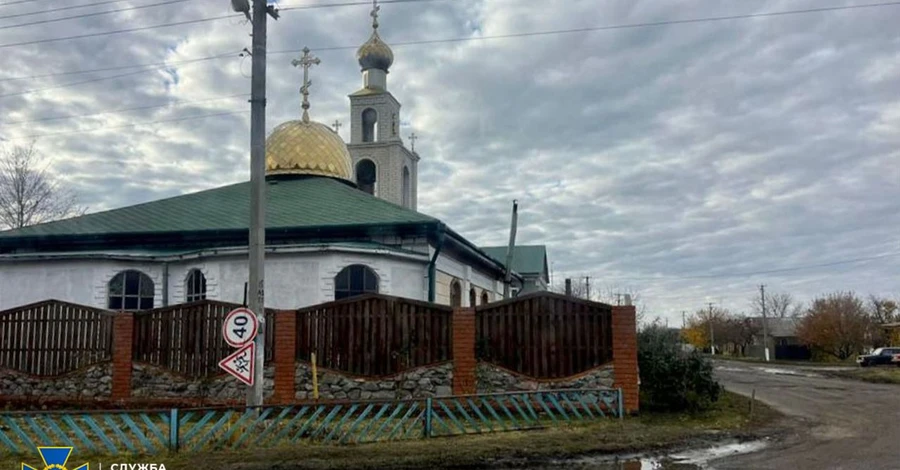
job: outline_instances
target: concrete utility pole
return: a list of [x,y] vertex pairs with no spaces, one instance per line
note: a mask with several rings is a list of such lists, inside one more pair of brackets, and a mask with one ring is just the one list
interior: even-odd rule
[[765,360],[768,362],[770,359],[770,355],[768,338],[767,325],[766,310],[765,293],[764,291],[765,285],[760,285],[761,298],[762,318],[763,329],[764,345],[764,350]]
[[512,265],[514,258],[515,241],[517,228],[518,208],[517,200],[513,200],[513,207],[511,225],[506,262],[504,285],[504,298],[506,299],[510,298],[510,289]]
[[585,276],[586,300],[591,300],[590,283],[590,276]]
[[569,297],[573,296],[572,295],[572,280],[571,278],[567,278],[566,280],[565,278],[565,295]]
[[247,406],[259,406],[263,405],[265,333],[267,327],[265,323],[264,266],[265,240],[265,136],[267,16],[271,14],[277,19],[277,12],[268,8],[266,0],[253,0],[252,11],[252,55],[251,104],[251,176],[249,248],[249,309],[256,314],[259,321],[258,335],[255,340],[256,351],[254,381],[254,385],[247,391]]
[[713,303],[711,302],[707,304],[709,309],[708,320],[709,323],[710,337],[711,355],[715,355],[714,327],[713,326],[713,309],[712,311]]

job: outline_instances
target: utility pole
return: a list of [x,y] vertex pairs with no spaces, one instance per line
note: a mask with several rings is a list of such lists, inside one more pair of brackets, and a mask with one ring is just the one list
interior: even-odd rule
[[764,345],[764,350],[765,360],[768,362],[770,359],[770,355],[768,338],[767,325],[766,311],[765,290],[765,285],[760,285],[761,298],[762,318],[763,331]]
[[585,276],[586,297],[587,300],[591,300],[590,283],[590,276]]
[[249,248],[249,309],[256,314],[259,321],[258,333],[255,339],[256,352],[255,363],[254,385],[247,391],[247,406],[261,406],[263,403],[265,343],[265,332],[267,327],[265,323],[264,266],[265,240],[265,135],[267,14],[277,19],[277,11],[268,7],[266,0],[253,0],[252,11],[252,67],[251,90],[251,143],[250,147],[251,173]]
[[685,329],[686,327],[686,315],[685,311],[682,311],[682,329]]
[[714,327],[713,326],[713,303],[709,301],[708,306],[709,309],[708,318],[710,334],[711,355],[715,355]]
[[512,265],[514,259],[515,241],[517,228],[518,210],[518,205],[517,200],[513,200],[513,206],[511,224],[509,240],[507,254],[506,258],[504,286],[504,299],[510,298],[510,289]]

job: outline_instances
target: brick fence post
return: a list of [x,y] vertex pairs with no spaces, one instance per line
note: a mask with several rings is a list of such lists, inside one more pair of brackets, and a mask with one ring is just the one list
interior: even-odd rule
[[622,389],[623,394],[625,411],[629,413],[637,413],[639,409],[639,378],[637,354],[636,310],[634,306],[612,306],[613,353],[614,386]]
[[295,369],[296,347],[296,326],[297,316],[295,311],[279,311],[275,313],[274,338],[274,389],[273,398],[276,403],[288,403],[295,400]]
[[133,347],[134,329],[134,314],[129,312],[117,312],[113,318],[113,335],[111,399],[116,400],[130,399],[132,388]]
[[476,339],[475,312],[474,308],[454,308],[452,318],[452,338],[453,372],[452,390],[454,395],[469,394],[476,394],[476,368],[475,343]]

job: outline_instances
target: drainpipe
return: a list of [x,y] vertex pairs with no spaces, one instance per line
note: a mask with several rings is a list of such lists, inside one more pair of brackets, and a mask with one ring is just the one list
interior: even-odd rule
[[436,294],[435,290],[436,280],[436,262],[443,246],[445,235],[445,225],[442,223],[437,226],[437,238],[435,251],[428,266],[428,302],[435,302],[435,298]]
[[167,307],[169,304],[169,263],[164,261],[163,266],[163,274],[162,299],[163,307]]

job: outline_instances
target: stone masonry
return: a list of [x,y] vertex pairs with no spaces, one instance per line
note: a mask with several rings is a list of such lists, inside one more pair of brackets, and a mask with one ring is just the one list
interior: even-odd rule
[[559,389],[612,388],[613,388],[614,378],[612,365],[605,365],[574,377],[557,380],[536,380],[522,375],[516,374],[488,363],[480,362],[476,367],[477,387],[477,393],[528,391]]
[[[132,396],[144,398],[165,398],[194,399],[216,401],[222,402],[243,400],[246,395],[247,386],[228,374],[204,379],[190,379],[155,366],[135,363],[133,367],[132,378]],[[266,400],[271,397],[274,389],[274,367],[268,366],[265,372],[265,382],[264,391]]]
[[[451,362],[417,368],[389,377],[378,379],[368,379],[352,377],[335,371],[322,369],[318,369],[319,399],[373,400],[383,399],[387,400],[447,396],[452,395],[453,369]],[[297,363],[295,377],[296,399],[300,400],[313,399],[312,371],[308,363]]]
[[10,396],[36,398],[45,397],[59,397],[79,399],[109,398],[111,393],[112,375],[111,366],[109,362],[92,365],[57,377],[39,377],[8,370],[0,371],[0,396]]

